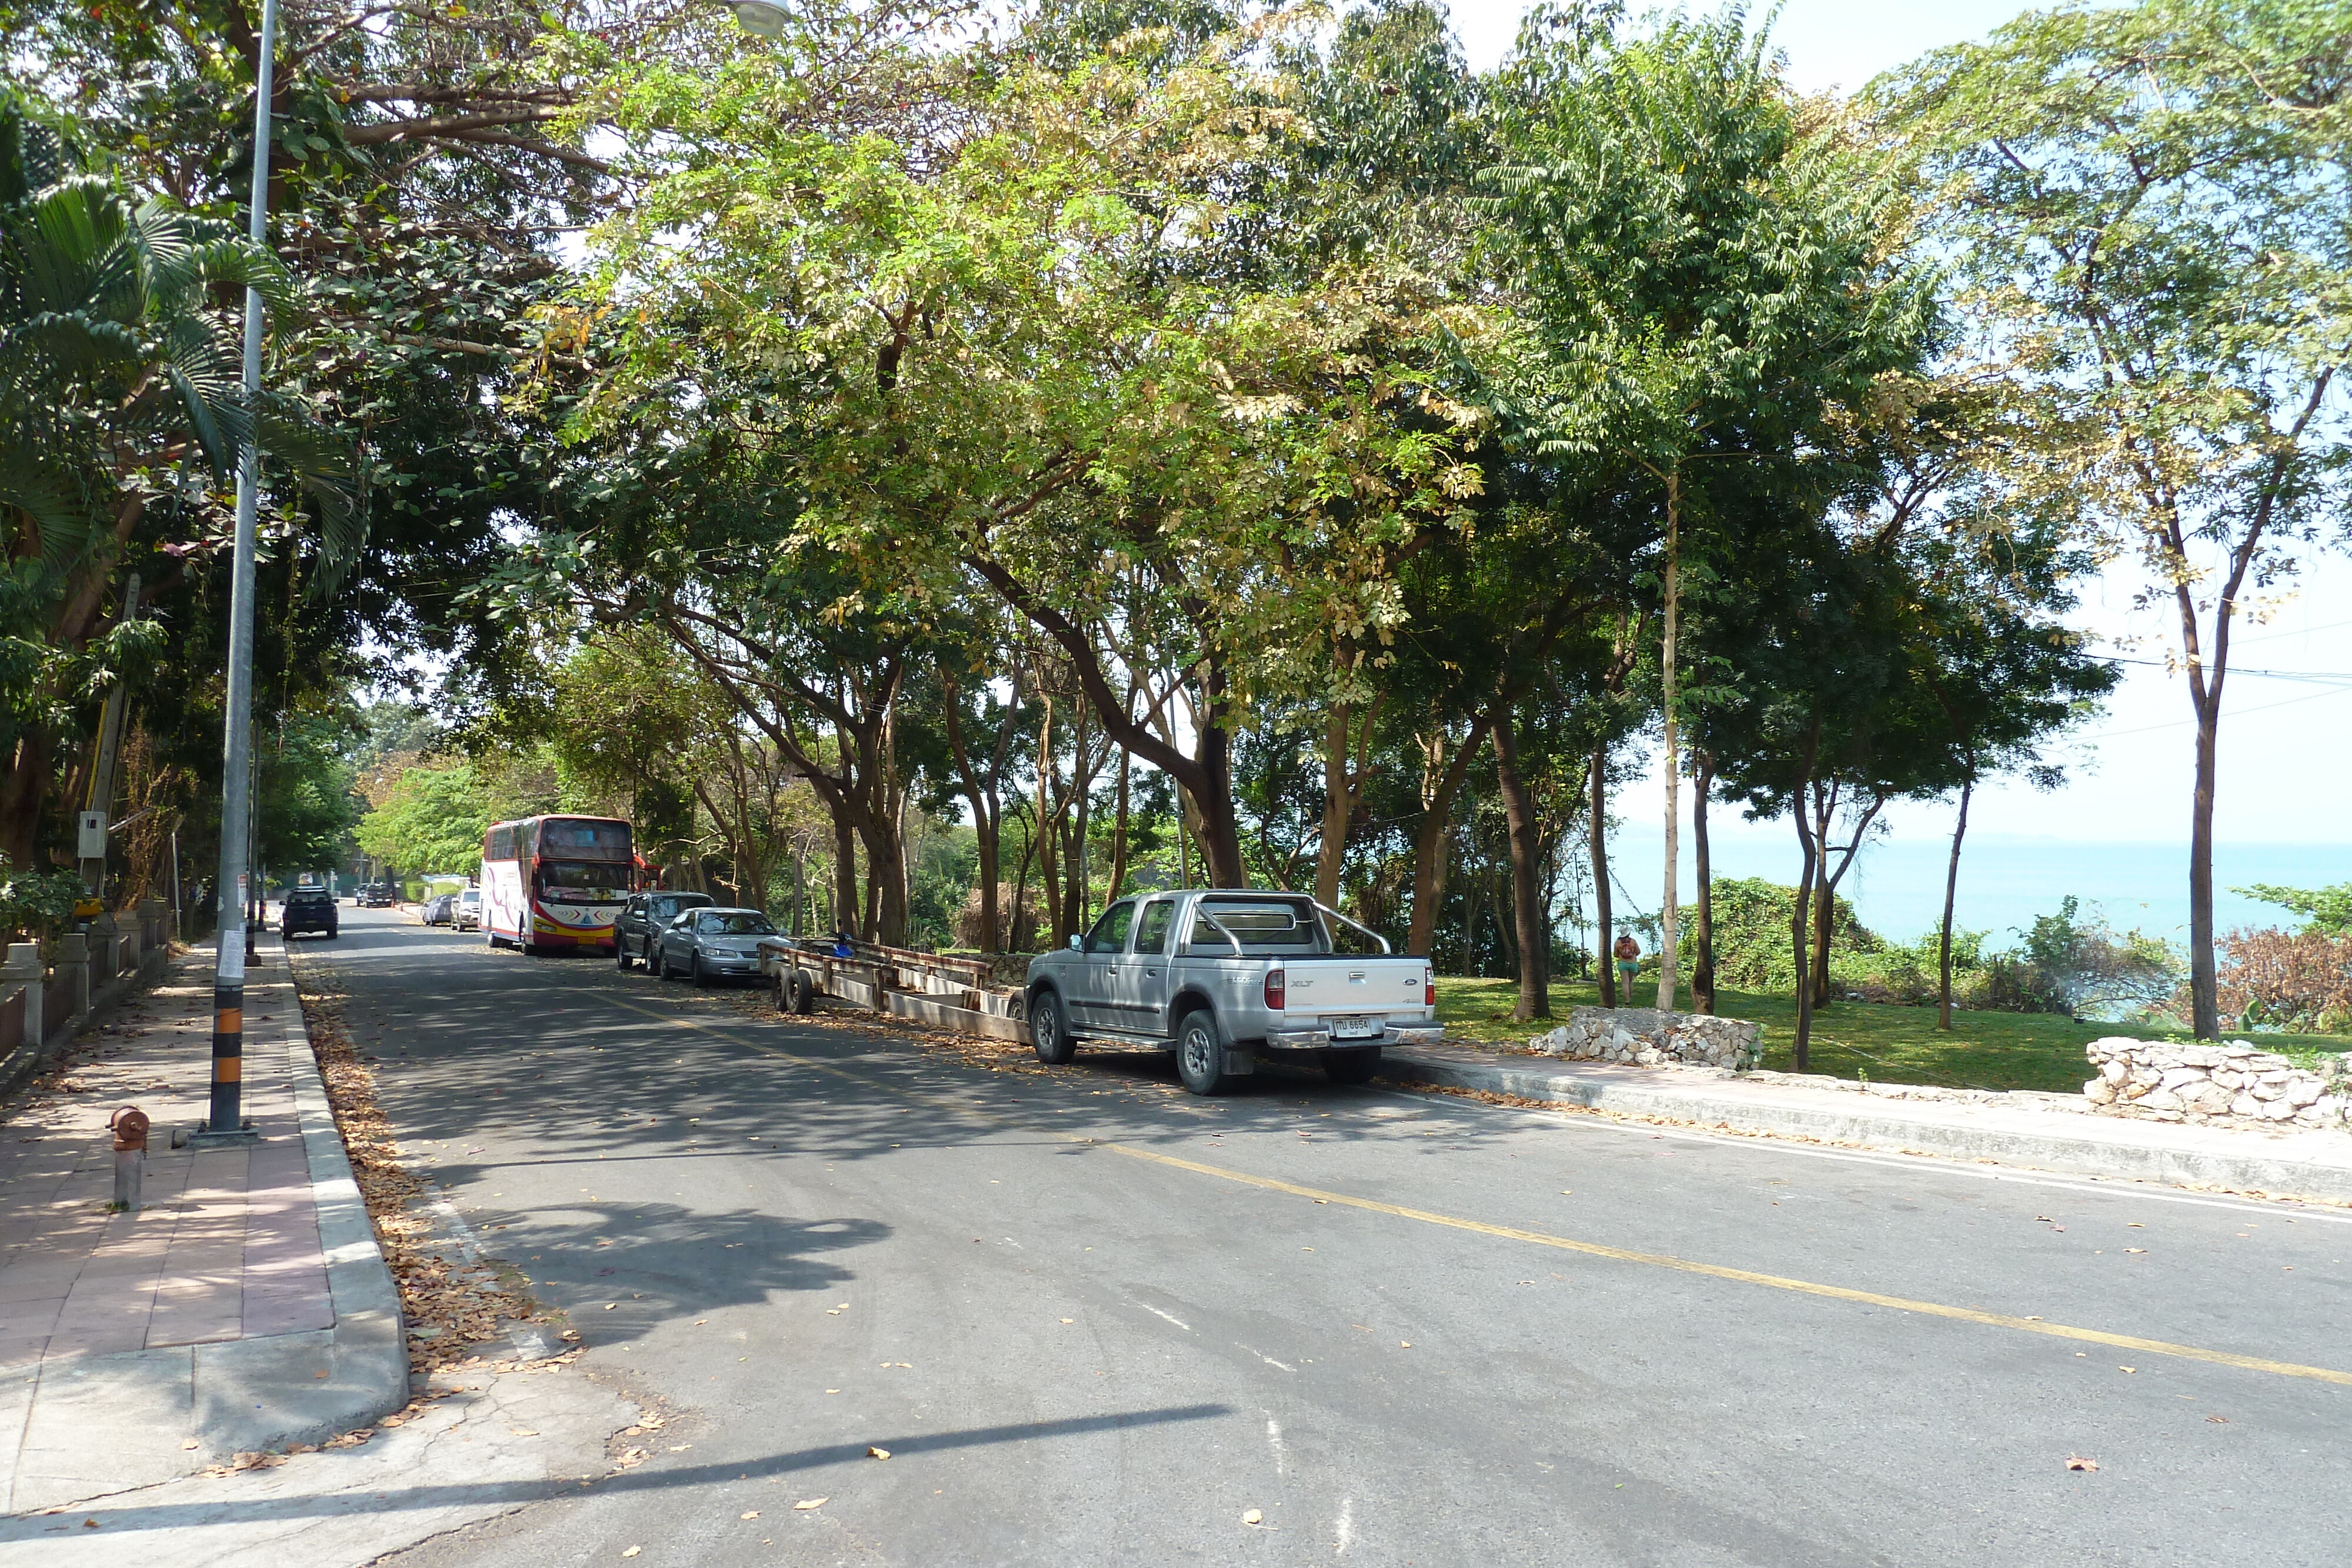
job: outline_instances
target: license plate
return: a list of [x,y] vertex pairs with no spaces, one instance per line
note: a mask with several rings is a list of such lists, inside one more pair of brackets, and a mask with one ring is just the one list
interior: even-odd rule
[[1344,1017],[1331,1019],[1328,1031],[1334,1040],[1371,1039],[1380,1033],[1380,1025],[1377,1020],[1365,1017]]

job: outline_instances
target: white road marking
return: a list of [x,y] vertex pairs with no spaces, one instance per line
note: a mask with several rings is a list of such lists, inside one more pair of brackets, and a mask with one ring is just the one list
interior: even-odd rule
[[1351,1499],[1343,1499],[1335,1527],[1334,1554],[1343,1554],[1354,1542],[1355,1537]]
[[1139,1303],[1147,1311],[1186,1332],[1192,1332],[1190,1325],[1171,1314],[1145,1303]]
[[1238,1346],[1269,1364],[1286,1372],[1295,1372],[1296,1368],[1256,1351],[1252,1347],[1235,1342]]
[[1278,1479],[1286,1476],[1286,1450],[1279,1423],[1269,1415],[1266,1420],[1266,1436],[1273,1456]]

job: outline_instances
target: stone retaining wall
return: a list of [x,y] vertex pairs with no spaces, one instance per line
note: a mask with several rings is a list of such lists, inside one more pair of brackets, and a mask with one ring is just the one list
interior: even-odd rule
[[1675,1062],[1743,1071],[1755,1067],[1761,1057],[1761,1026],[1754,1022],[1700,1014],[1662,1013],[1654,1009],[1579,1008],[1571,1012],[1569,1023],[1529,1040],[1530,1050],[1549,1055],[1643,1065]]
[[2085,1055],[2099,1074],[2084,1084],[2084,1093],[2100,1113],[2162,1121],[2284,1128],[2345,1127],[2352,1090],[2345,1056],[2329,1059],[2326,1071],[2314,1071],[2241,1040],[2219,1044],[2152,1041],[2110,1036],[2088,1043]]

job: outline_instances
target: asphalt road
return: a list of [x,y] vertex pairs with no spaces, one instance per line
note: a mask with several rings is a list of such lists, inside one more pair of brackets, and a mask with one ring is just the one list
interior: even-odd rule
[[1087,1054],[1059,1071],[850,1023],[782,1019],[761,995],[710,996],[592,959],[530,959],[383,913],[345,910],[341,940],[300,950],[305,982],[346,989],[345,1017],[416,1166],[585,1337],[591,1374],[673,1413],[640,1467],[401,1554],[407,1564],[680,1563],[1220,1563],[2294,1564],[2337,1561],[2352,1533],[2352,1223],[2338,1214],[1711,1137],[1282,1076],[1213,1103],[1184,1096],[1157,1055]]

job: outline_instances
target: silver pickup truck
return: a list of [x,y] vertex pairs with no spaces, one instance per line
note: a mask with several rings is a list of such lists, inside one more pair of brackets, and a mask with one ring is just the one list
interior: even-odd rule
[[1386,939],[1304,894],[1197,889],[1144,894],[1113,903],[1088,934],[1031,962],[1026,990],[1026,1016],[1036,1054],[1046,1064],[1067,1062],[1082,1039],[1170,1051],[1185,1086],[1197,1094],[1218,1094],[1265,1056],[1318,1061],[1335,1082],[1363,1083],[1378,1071],[1382,1045],[1433,1042],[1442,1038],[1429,959],[1390,955]]

